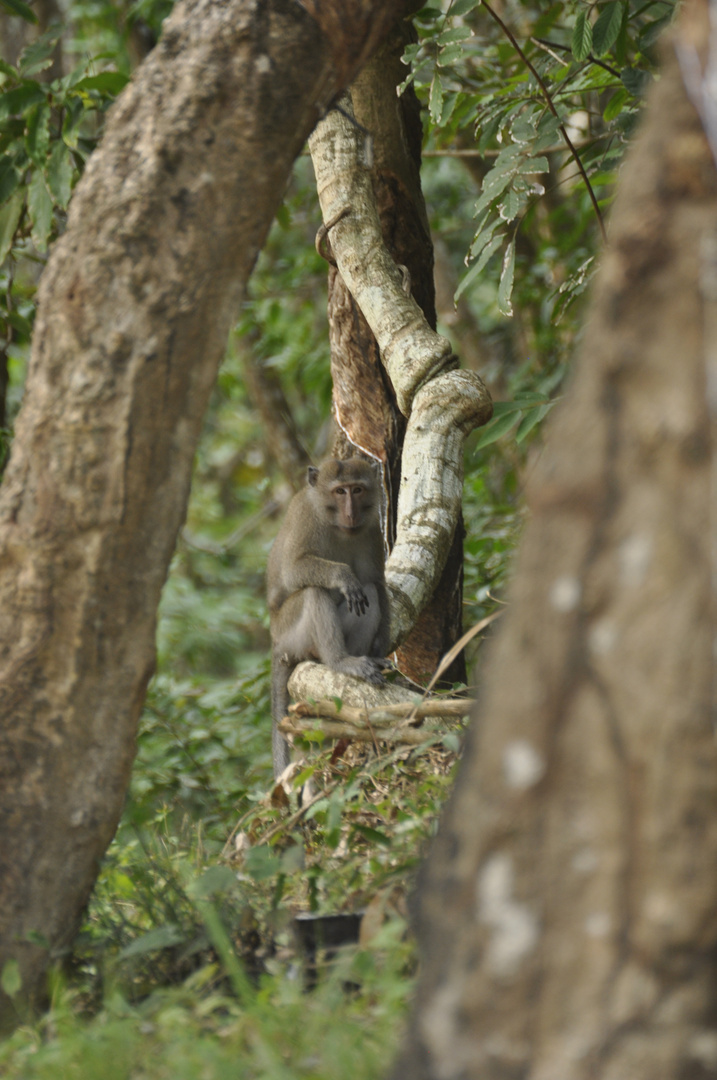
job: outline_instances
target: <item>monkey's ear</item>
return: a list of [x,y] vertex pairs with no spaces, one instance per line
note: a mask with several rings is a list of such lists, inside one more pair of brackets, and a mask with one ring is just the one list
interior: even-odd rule
[[309,466],[307,472],[308,485],[312,486],[316,486],[317,480],[318,480],[319,470],[318,468],[313,466]]

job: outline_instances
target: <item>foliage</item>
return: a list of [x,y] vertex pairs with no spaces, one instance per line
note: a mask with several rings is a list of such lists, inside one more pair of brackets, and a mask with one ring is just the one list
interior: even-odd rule
[[480,194],[472,210],[476,222],[467,257],[470,267],[457,288],[457,298],[477,280],[485,268],[501,260],[496,303],[504,316],[513,314],[512,297],[523,242],[533,255],[547,218],[568,190],[574,213],[582,209],[579,232],[561,254],[563,263],[553,305],[556,317],[584,288],[593,230],[610,198],[618,165],[655,62],[654,42],[674,13],[674,1],[610,0],[602,4],[565,0],[538,7],[523,3],[517,13],[515,33],[485,0],[452,0],[444,10],[426,6],[416,17],[420,41],[407,47],[404,59],[413,66],[409,80],[425,93],[432,124],[429,146],[437,148],[476,146],[485,162]]
[[[56,986],[52,1013],[0,1046],[0,1074],[30,1080],[52,1075],[92,1077],[378,1075],[395,1047],[415,964],[405,929],[405,896],[450,784],[461,732],[426,749],[383,755],[313,749],[291,795],[271,785],[267,620],[262,575],[281,503],[288,493],[246,387],[247,365],[259,362],[280,377],[298,435],[313,457],[325,451],[331,387],[325,319],[325,265],[312,246],[320,217],[308,158],[299,159],[282,208],[255,271],[214,392],[197,458],[190,508],[161,604],[157,667],[140,726],[137,759],[124,817],[103,866],[82,932]],[[494,11],[477,0],[448,0],[417,15],[418,41],[408,49],[412,79],[426,111],[424,184],[434,235],[447,254],[443,270],[459,305],[441,308],[441,331],[474,348],[497,402],[493,421],[473,436],[466,456],[465,622],[475,623],[501,605],[523,516],[520,496],[529,454],[539,446],[541,423],[557,399],[579,335],[580,304],[601,244],[598,219],[609,207],[616,173],[653,68],[655,37],[672,16],[673,2],[513,0]],[[21,392],[39,268],[64,225],[70,194],[101,131],[103,113],[131,69],[133,31],[159,32],[168,0],[72,0],[67,11],[72,33],[52,27],[26,48],[16,67],[0,63],[0,377],[6,363],[9,375],[7,434],[0,429],[0,469]],[[346,912],[367,908],[377,932],[371,942],[320,968],[314,990],[305,994],[292,926],[295,912]],[[59,43],[66,55],[83,56],[71,74],[44,81]],[[33,16],[22,0],[0,0],[17,18]],[[4,970],[3,987],[16,995],[16,972]],[[301,784],[308,807],[297,804]]]

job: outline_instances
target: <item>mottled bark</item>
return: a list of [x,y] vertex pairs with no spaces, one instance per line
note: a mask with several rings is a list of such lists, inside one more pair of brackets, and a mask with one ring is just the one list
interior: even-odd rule
[[[681,1080],[717,1077],[717,875],[717,763],[712,710],[714,687],[714,420],[708,413],[706,358],[717,356],[717,320],[712,319],[717,273],[717,171],[704,134],[671,52],[650,96],[646,121],[623,172],[576,376],[549,429],[529,490],[531,515],[518,560],[510,607],[488,660],[484,695],[453,795],[418,892],[421,977],[409,1043],[393,1075],[428,1080]],[[695,42],[708,41],[707,3],[687,5],[703,18]]]
[[[185,513],[191,466],[208,396],[244,286],[286,184],[291,164],[319,116],[355,66],[404,8],[398,1],[361,2],[351,36],[350,12],[341,7],[347,39],[327,40],[306,10],[292,0],[187,1],[177,5],[158,44],[113,108],[101,146],[91,159],[70,206],[67,232],[56,245],[43,278],[25,395],[0,501],[0,970],[9,956],[19,960],[26,1000],[42,999],[46,965],[70,943],[102,855],[117,825],[135,747],[135,726],[154,661],[155,612],[176,536]],[[0,998],[1,1022],[12,1023],[13,1008],[5,997]],[[47,938],[50,952],[27,939],[33,930]]]
[[[396,539],[387,565],[387,580],[392,602],[392,642],[403,642],[436,589],[452,546],[461,544],[462,446],[466,433],[491,416],[490,398],[477,374],[460,372],[447,340],[437,335],[413,297],[405,289],[402,274],[384,241],[370,173],[365,169],[362,137],[345,117],[334,111],[321,122],[310,141],[322,211],[339,271],[353,300],[343,306],[348,310],[352,304],[361,311],[378,344],[381,358],[401,413],[408,418],[402,456]],[[439,633],[446,634],[446,619],[451,620],[453,633],[460,618],[460,561],[458,557],[437,608],[438,615],[416,655],[423,663],[420,673],[436,668],[437,654],[427,655]],[[369,444],[354,441],[383,460],[385,449],[378,407],[371,428],[362,427],[360,435],[369,434]],[[341,423],[349,385],[358,386],[354,370],[336,394]],[[366,115],[378,115],[380,98],[367,96]],[[435,327],[432,283],[425,301]],[[345,110],[353,109],[349,96],[342,99]],[[403,164],[397,167],[407,174],[416,166]],[[414,221],[420,222],[421,214],[414,209]],[[398,172],[392,182],[404,183]],[[417,281],[425,280],[421,270]]]

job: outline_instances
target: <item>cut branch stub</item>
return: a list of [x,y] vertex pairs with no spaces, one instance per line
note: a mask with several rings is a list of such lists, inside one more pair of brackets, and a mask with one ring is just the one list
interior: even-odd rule
[[[377,339],[383,363],[392,382],[399,407],[404,415],[409,415],[413,398],[419,387],[440,372],[458,366],[449,341],[431,329],[417,303],[402,290],[403,277],[384,244],[370,174],[363,162],[363,136],[342,113],[332,109],[320,122],[309,140],[324,222],[331,223],[329,237],[339,271]],[[345,94],[340,100],[342,111],[353,116],[351,97]]]

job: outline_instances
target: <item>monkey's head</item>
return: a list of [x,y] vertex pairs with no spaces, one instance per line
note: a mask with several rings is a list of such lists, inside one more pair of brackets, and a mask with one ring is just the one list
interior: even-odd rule
[[318,468],[311,466],[308,470],[308,483],[315,503],[323,509],[330,524],[344,532],[355,533],[374,521],[378,492],[377,476],[374,467],[363,459],[355,457],[347,460],[329,459]]

